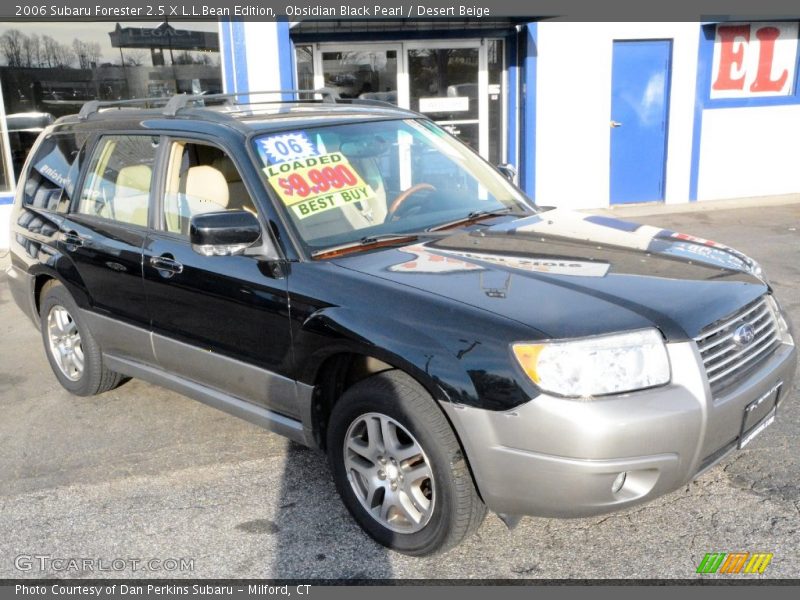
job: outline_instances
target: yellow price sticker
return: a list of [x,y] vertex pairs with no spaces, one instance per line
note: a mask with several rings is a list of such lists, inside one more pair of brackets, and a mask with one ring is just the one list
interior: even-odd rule
[[290,208],[299,219],[304,219],[315,214],[343,206],[352,202],[368,200],[374,196],[373,190],[364,181],[342,153],[336,152],[324,155],[300,158],[267,166],[264,170],[270,184],[286,206]]

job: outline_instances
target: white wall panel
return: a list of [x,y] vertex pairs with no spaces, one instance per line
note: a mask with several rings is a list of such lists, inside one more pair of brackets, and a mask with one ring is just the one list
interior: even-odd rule
[[9,248],[10,236],[10,216],[12,205],[8,204],[2,204],[0,207],[0,250],[4,250]]
[[704,200],[795,193],[800,192],[800,105],[706,109],[703,114],[698,186],[698,200]]

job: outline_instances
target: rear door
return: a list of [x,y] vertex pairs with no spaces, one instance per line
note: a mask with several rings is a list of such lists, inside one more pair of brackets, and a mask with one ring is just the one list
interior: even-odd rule
[[203,212],[238,210],[258,211],[239,169],[226,151],[210,141],[184,139],[168,139],[165,151],[163,188],[160,192],[154,230],[147,237],[143,252],[145,289],[153,328],[153,343],[158,363],[167,371],[272,409],[287,416],[299,417],[294,401],[294,381],[289,378],[291,360],[287,284],[285,277],[275,275],[270,264],[254,256],[206,256],[193,251],[189,239],[189,223],[192,215]]
[[152,354],[148,340],[149,320],[142,278],[142,248],[147,235],[154,168],[161,141],[158,135],[115,134],[101,136],[93,147],[78,196],[71,211],[61,226],[61,249],[71,258],[88,295],[91,308],[90,327],[106,351],[151,362]]

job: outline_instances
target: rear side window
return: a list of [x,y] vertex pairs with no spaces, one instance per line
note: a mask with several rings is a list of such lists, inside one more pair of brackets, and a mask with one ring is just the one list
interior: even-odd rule
[[52,211],[66,211],[70,204],[79,173],[83,154],[81,148],[85,141],[85,135],[77,135],[73,133],[51,134],[39,146],[31,164],[23,185],[23,203],[27,206]]
[[147,135],[126,135],[124,136],[108,136],[101,138],[92,153],[81,193],[77,213],[101,217],[125,223],[143,226],[147,226],[150,192],[153,179],[153,169],[160,137]]

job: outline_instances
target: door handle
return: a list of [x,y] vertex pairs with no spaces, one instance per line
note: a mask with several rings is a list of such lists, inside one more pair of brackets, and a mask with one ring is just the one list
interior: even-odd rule
[[150,258],[150,265],[157,269],[162,277],[170,277],[175,274],[180,274],[183,270],[183,265],[176,261],[172,257],[165,255],[161,256],[154,256]]
[[617,128],[622,126],[623,124],[623,123],[612,120],[610,122],[610,127],[613,128]]
[[64,233],[62,239],[67,246],[71,246],[76,248],[84,245],[85,238],[81,236],[74,231],[69,231],[71,232]]

